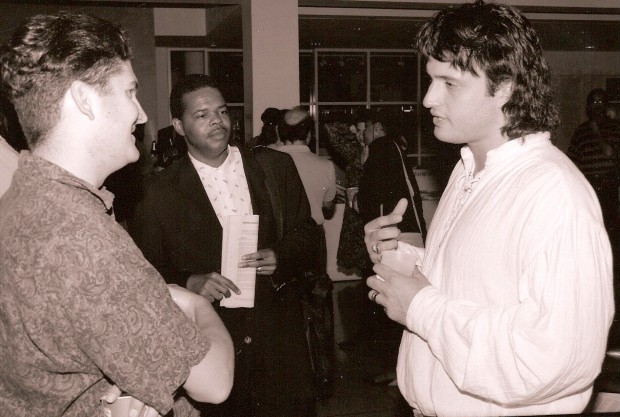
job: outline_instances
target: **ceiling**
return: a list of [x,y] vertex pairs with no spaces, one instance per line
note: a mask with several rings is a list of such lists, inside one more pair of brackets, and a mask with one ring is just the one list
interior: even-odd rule
[[[352,16],[350,11],[389,9],[397,16],[400,11],[422,10],[431,11],[447,6],[446,0],[432,2],[393,0],[298,0],[299,6],[308,10],[330,10],[330,15],[299,15],[299,35],[300,49],[327,48],[409,48],[421,23],[428,18],[416,17],[384,17],[371,12],[374,16]],[[565,50],[620,51],[620,7],[608,7],[609,2],[603,0],[584,2],[553,0],[540,1],[512,0],[517,3],[538,5],[519,6],[523,12],[539,16],[554,15],[553,19],[531,19],[541,39],[545,50]],[[34,3],[98,5],[117,5],[139,7],[206,7],[208,12],[214,8],[226,9],[227,16],[204,38],[175,38],[158,37],[155,42],[160,46],[242,48],[242,34],[241,3],[247,0],[30,0],[8,0],[7,3]]]
[[[300,49],[329,48],[410,48],[419,26],[428,18],[414,17],[350,16],[300,15],[299,24],[299,37]],[[620,14],[617,20],[530,20],[541,38],[544,50],[564,50],[568,51],[583,50],[606,51],[620,51]],[[242,48],[241,16],[240,7],[232,7],[229,15],[214,29],[208,35],[203,46],[237,48]]]

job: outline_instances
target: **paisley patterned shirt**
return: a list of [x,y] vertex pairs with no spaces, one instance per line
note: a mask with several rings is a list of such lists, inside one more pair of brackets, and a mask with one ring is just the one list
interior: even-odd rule
[[[111,214],[113,195],[104,189],[98,190],[59,167],[23,151],[11,187],[0,200],[0,409],[3,416],[104,416],[99,400],[114,382],[121,389],[166,414],[173,406],[175,392],[188,376],[190,368],[204,357],[210,346],[210,340],[187,319],[171,298],[165,283]],[[175,405],[175,416],[188,415],[177,411]]]

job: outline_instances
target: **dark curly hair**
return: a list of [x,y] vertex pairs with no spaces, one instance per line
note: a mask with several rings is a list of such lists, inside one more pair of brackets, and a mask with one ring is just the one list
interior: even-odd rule
[[126,34],[119,26],[101,18],[79,13],[62,12],[52,15],[36,15],[28,19],[16,30],[8,44],[3,47],[0,68],[3,84],[14,105],[30,149],[36,147],[56,125],[60,118],[62,99],[73,81],[79,80],[95,86],[102,92],[107,92],[109,78],[120,71],[122,62],[131,60],[131,51]]
[[553,130],[559,125],[559,114],[550,83],[549,69],[542,55],[542,48],[538,36],[528,20],[513,7],[500,4],[487,4],[479,0],[473,3],[449,7],[439,12],[421,27],[416,42],[417,49],[423,56],[444,62],[449,62],[456,68],[479,77],[478,70],[482,71],[487,75],[489,95],[493,95],[504,82],[511,81],[513,86],[512,95],[502,109],[508,121],[501,131],[512,139],[536,132]]
[[215,79],[208,75],[202,74],[189,74],[180,79],[173,87],[170,96],[169,101],[171,116],[177,119],[181,119],[183,115],[185,108],[183,100],[184,95],[200,89],[202,88],[209,87],[220,90],[219,84],[217,83]]
[[282,141],[288,141],[292,142],[297,141],[305,141],[308,136],[312,131],[314,127],[314,121],[307,112],[301,109],[294,109],[290,111],[297,111],[306,113],[303,119],[294,125],[290,125],[286,122],[285,117],[282,117],[278,123],[278,131]]

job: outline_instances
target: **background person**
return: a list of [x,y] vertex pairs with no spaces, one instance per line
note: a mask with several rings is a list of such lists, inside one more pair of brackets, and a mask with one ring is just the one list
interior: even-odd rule
[[[355,270],[360,275],[370,262],[363,241],[364,237],[363,222],[359,214],[356,195],[359,188],[359,180],[362,174],[364,149],[363,140],[363,122],[359,122],[351,128],[348,124],[337,122],[325,123],[325,130],[328,141],[328,149],[333,161],[345,171],[346,191],[346,204],[344,209],[342,225],[339,237],[337,256],[337,266],[346,270]],[[349,340],[343,346],[341,342],[341,348],[353,344],[353,340]],[[361,132],[355,126],[360,127]]]
[[152,145],[150,153],[153,161],[155,170],[160,170],[165,168],[180,156],[187,152],[187,150],[184,138],[177,134],[172,125],[159,129],[155,142]]
[[[173,89],[169,98],[174,129],[186,139],[188,152],[163,171],[156,174],[147,186],[144,199],[138,204],[132,229],[132,235],[148,260],[160,271],[168,283],[175,283],[202,295],[213,302],[232,336],[236,354],[235,383],[230,398],[219,406],[209,407],[203,411],[208,416],[315,416],[315,389],[306,336],[300,293],[305,273],[315,269],[321,241],[321,231],[312,218],[309,203],[294,163],[289,155],[264,147],[256,147],[251,150],[229,144],[231,124],[225,100],[213,79],[205,74],[186,75]],[[219,301],[237,289],[229,279],[221,275],[222,224],[226,216],[236,214],[259,214],[258,252],[243,256],[240,267],[256,268],[256,294],[253,308],[227,308],[219,305]]]
[[[363,135],[364,142],[368,148],[368,157],[364,163],[357,196],[357,202],[362,220],[365,224],[382,214],[390,212],[402,197],[415,203],[415,208],[407,211],[398,226],[401,233],[401,239],[423,248],[426,231],[426,224],[423,216],[421,195],[411,167],[399,140],[401,135],[396,118],[390,117],[380,110],[370,110],[365,113],[365,121]],[[369,342],[375,343],[384,354],[380,356],[384,359],[384,371],[370,377],[371,382],[378,384],[395,383],[396,374],[395,367],[399,343],[403,329],[401,325],[387,318],[382,308],[369,300],[366,296],[368,288],[363,291],[362,312],[364,339]],[[371,262],[362,272],[363,279],[373,274]],[[411,185],[413,195],[409,194]]]
[[102,416],[101,397],[113,401],[122,390],[149,406],[148,415],[165,414],[174,407],[174,416],[196,415],[185,394],[198,401],[222,402],[232,387],[233,355],[231,338],[209,302],[186,290],[167,286],[112,215],[113,195],[101,187],[107,176],[139,157],[132,132],[147,119],[136,97],[137,83],[130,60],[131,52],[124,31],[108,21],[82,14],[61,13],[34,16],[19,27],[0,59],[0,71],[22,125],[30,151],[22,151],[12,185],[0,201],[0,377],[0,406],[5,416]]
[[278,126],[278,130],[284,144],[278,150],[289,154],[292,158],[298,171],[310,203],[313,218],[318,225],[322,225],[326,218],[332,218],[335,209],[336,183],[335,169],[332,162],[313,153],[308,146],[312,138],[311,134],[314,122],[307,112],[301,109],[293,109],[285,113]]
[[386,213],[391,212],[401,198],[410,199],[410,192],[405,175],[406,170],[413,190],[414,209],[408,211],[399,227],[402,234],[400,239],[407,239],[409,243],[419,246],[423,246],[423,240],[426,233],[426,226],[423,215],[421,195],[411,167],[401,146],[401,133],[398,129],[399,124],[396,119],[379,110],[369,110],[365,115],[365,127],[363,132],[364,142],[368,147],[368,156],[364,164],[357,197],[357,201],[362,219],[366,223],[379,216],[381,212]]
[[[317,155],[309,149],[314,123],[306,110],[295,108],[286,112],[278,125],[278,130],[284,143],[278,150],[291,156],[297,169],[309,200],[313,219],[321,228],[325,220],[333,217],[335,211],[336,183],[335,168],[332,162]],[[327,252],[324,232],[317,262],[317,274],[311,278],[314,282],[304,298],[305,317],[308,321],[308,336],[313,366],[317,381],[320,397],[324,399],[332,394],[333,382],[335,369],[333,300],[332,296],[333,284],[327,272]]]
[[616,121],[609,118],[607,112],[609,103],[605,90],[596,88],[589,92],[586,102],[586,112],[588,120],[577,127],[573,135],[567,154],[579,168],[593,187],[600,202],[607,230],[612,239],[612,243],[617,244],[618,214],[619,203],[618,188],[620,184],[620,124]]
[[261,120],[263,123],[260,134],[256,136],[249,142],[247,147],[251,148],[254,146],[267,146],[280,141],[277,129],[278,122],[282,119],[283,112],[276,108],[268,107],[261,115]]
[[[389,317],[408,327],[401,341],[397,370],[399,387],[415,411],[425,415],[454,416],[541,415],[582,413],[590,399],[594,381],[601,369],[614,308],[612,290],[612,259],[610,245],[594,190],[568,157],[550,142],[550,133],[559,123],[540,40],[529,22],[513,7],[478,1],[444,9],[423,25],[416,40],[418,51],[427,59],[426,70],[432,80],[423,101],[433,116],[435,137],[441,141],[465,144],[433,218],[424,250],[395,240],[399,232],[396,227],[381,228],[399,223],[407,205],[403,200],[390,215],[380,217],[366,225],[366,244],[377,275],[369,278],[370,297],[385,308]],[[412,252],[421,259],[423,268],[406,277],[379,263],[382,252],[398,245],[403,250]]]

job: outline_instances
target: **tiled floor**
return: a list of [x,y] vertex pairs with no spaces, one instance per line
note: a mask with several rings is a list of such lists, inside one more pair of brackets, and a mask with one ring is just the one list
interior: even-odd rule
[[[337,347],[338,367],[333,396],[318,404],[318,410],[317,417],[413,417],[412,411],[400,394],[397,387],[393,387],[386,385],[374,385],[368,382],[369,376],[375,375],[383,370],[387,364],[381,360],[381,346],[360,343],[345,351]],[[607,392],[620,393],[620,384],[618,376],[620,369],[620,360],[608,357],[603,366],[603,372],[597,382],[596,386]],[[610,342],[612,347],[620,346],[620,321],[614,321]],[[603,413],[593,414],[589,409],[580,415],[575,414],[570,416],[609,416],[620,417],[620,413]]]
[[412,416],[411,410],[401,397],[397,387],[391,387],[387,385],[374,385],[368,382],[369,377],[382,371],[382,365],[378,355],[380,355],[380,349],[357,345],[345,352],[337,348],[338,365],[337,376],[334,386],[334,392],[332,397],[318,405],[318,417],[397,417]]

